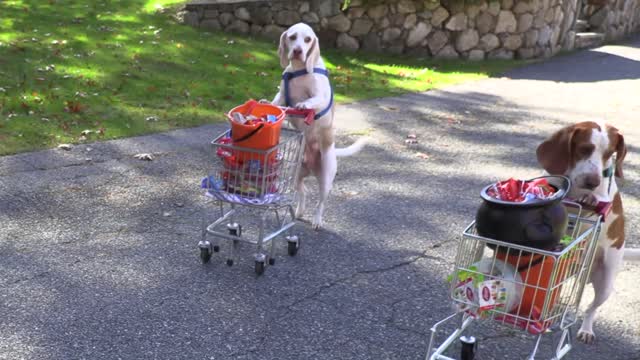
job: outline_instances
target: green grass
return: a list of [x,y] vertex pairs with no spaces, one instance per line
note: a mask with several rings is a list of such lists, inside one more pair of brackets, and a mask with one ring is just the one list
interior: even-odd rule
[[[178,0],[105,0],[91,1],[69,0],[5,0],[0,3],[0,139],[0,155],[51,147],[62,143],[104,140],[222,121],[224,111],[250,98],[273,98],[281,73],[274,43],[227,34],[206,32],[178,24],[172,18],[173,11],[158,12],[158,6],[174,6]],[[331,72],[337,101],[344,102],[425,90],[465,81],[485,78],[515,66],[515,62],[468,63],[455,61],[441,63],[426,60],[365,54],[350,55],[334,51],[324,51],[323,55]]]

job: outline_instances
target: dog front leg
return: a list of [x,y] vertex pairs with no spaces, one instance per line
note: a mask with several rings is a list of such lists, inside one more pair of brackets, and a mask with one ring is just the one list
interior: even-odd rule
[[284,90],[283,89],[284,85],[281,81],[278,92],[275,96],[272,102],[273,105],[280,106],[285,106]]

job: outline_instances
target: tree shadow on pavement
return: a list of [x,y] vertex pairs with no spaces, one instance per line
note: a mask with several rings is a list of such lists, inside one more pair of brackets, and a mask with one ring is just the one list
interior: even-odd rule
[[[572,53],[571,56],[560,56],[525,67],[519,68],[506,72],[503,76],[516,80],[538,80],[576,83],[621,80],[632,80],[640,78],[640,57],[637,50],[640,46],[640,37],[636,36],[618,45],[610,45],[599,48]],[[579,72],[574,71],[578,66],[582,70]],[[629,54],[629,49],[633,49],[634,54]]]

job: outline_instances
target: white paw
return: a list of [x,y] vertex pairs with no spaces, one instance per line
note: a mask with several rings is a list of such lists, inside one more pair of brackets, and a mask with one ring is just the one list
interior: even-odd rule
[[598,203],[599,202],[597,198],[591,193],[584,195],[583,196],[579,198],[579,203],[580,203],[587,206],[595,207]]
[[312,226],[313,230],[319,230],[322,228],[323,224],[322,216],[318,215],[314,215],[312,223]]
[[302,102],[295,105],[295,108],[301,110],[305,110],[310,108],[308,104],[304,102]]
[[586,344],[592,344],[595,340],[595,334],[591,331],[580,330],[577,335],[577,339],[582,342]]
[[260,99],[258,102],[262,104],[271,104],[271,101],[264,99]]

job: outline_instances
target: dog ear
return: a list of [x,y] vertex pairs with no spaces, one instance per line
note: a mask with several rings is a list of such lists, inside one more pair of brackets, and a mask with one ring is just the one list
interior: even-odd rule
[[306,65],[307,73],[312,74],[314,70],[313,70],[320,58],[320,52],[318,42],[318,38],[314,36],[311,47],[310,48],[307,53],[305,65]]
[[550,174],[555,175],[564,175],[569,168],[572,156],[572,140],[577,128],[573,125],[564,128],[555,133],[548,139],[538,146],[536,153],[539,164]]
[[279,57],[280,59],[280,63],[282,68],[286,68],[287,67],[289,63],[288,54],[288,50],[286,45],[286,41],[287,31],[285,30],[281,35],[278,50]]
[[624,138],[617,128],[609,126],[608,132],[610,141],[616,141],[615,149],[616,153],[615,176],[621,179],[624,179],[623,172],[623,161],[626,156],[627,152],[627,148],[625,144]]

